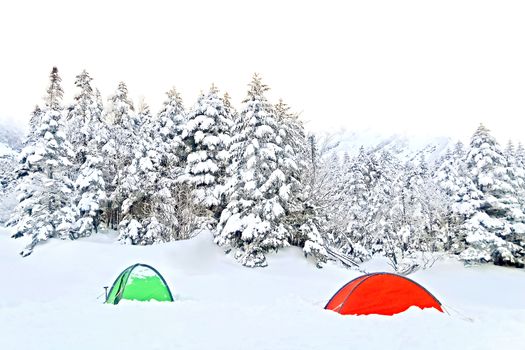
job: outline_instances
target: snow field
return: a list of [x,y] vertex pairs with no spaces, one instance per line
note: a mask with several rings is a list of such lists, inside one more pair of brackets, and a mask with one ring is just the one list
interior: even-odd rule
[[[525,270],[485,266],[465,268],[462,264],[451,260],[439,262],[431,270],[419,271],[409,276],[427,288],[443,303],[450,315],[414,308],[395,316],[344,316],[322,309],[329,298],[345,283],[361,273],[331,264],[320,270],[304,258],[299,248],[288,248],[268,257],[269,267],[253,269],[243,267],[214,244],[210,233],[205,232],[191,240],[145,247],[116,244],[116,233],[101,234],[77,241],[50,240],[28,258],[22,258],[17,254],[26,242],[10,239],[8,230],[0,228],[0,270],[3,282],[0,291],[0,349],[280,349],[384,349],[473,349],[520,348],[525,341]],[[121,271],[135,262],[151,264],[165,277],[176,299],[175,303],[145,303],[124,301],[115,306],[103,304],[103,286],[110,286]],[[362,266],[369,272],[386,270],[386,261],[376,259]]]

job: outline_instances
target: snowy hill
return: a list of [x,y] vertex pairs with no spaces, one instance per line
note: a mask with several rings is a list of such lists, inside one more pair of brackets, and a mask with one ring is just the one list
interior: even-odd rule
[[418,135],[406,133],[402,134],[390,134],[369,129],[354,131],[344,129],[332,133],[331,138],[333,142],[339,142],[339,146],[335,150],[341,155],[346,152],[350,155],[356,155],[361,147],[375,151],[388,151],[397,156],[400,160],[406,161],[420,158],[420,154],[424,154],[428,163],[438,159],[445,154],[446,150],[459,140],[446,136],[440,136]]
[[23,138],[23,131],[16,126],[10,123],[6,120],[0,119],[0,157],[10,155],[14,155],[19,152],[22,146]]
[[[16,157],[19,151],[20,150],[12,146],[12,143],[8,142],[10,141],[3,139],[5,140],[0,139],[0,158],[9,157]],[[0,131],[5,131],[1,129],[0,129]]]
[[[0,229],[0,272],[4,279],[0,291],[0,341],[2,349],[200,349],[342,349],[350,348],[367,349],[474,349],[520,348],[525,341],[525,271],[489,266],[466,268],[452,260],[437,263],[432,269],[418,272],[409,277],[425,286],[442,302],[449,314],[442,314],[434,310],[411,309],[396,316],[343,316],[323,309],[326,302],[342,285],[360,273],[331,264],[320,270],[303,258],[300,249],[289,248],[268,257],[271,261],[268,268],[251,269],[243,267],[213,244],[211,235],[207,231],[191,240],[151,246],[124,246],[116,243],[116,234],[102,234],[71,242],[52,240],[42,245],[37,254],[22,259],[17,253],[27,242],[10,239],[7,229]],[[163,274],[175,296],[175,303],[121,301],[117,306],[103,304],[103,286],[109,286],[123,269],[136,262],[151,264]],[[387,266],[383,260],[373,260],[363,267],[369,272],[384,270]]]

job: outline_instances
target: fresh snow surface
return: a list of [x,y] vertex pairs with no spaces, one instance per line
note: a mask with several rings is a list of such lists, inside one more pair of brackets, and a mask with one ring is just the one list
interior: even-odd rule
[[[9,230],[0,227],[0,273],[2,280],[0,293],[0,349],[149,349],[426,349],[523,349],[525,342],[525,270],[498,267],[490,265],[466,268],[452,260],[438,262],[431,269],[417,272],[409,277],[425,286],[443,303],[449,314],[414,308],[395,316],[344,316],[322,309],[330,297],[344,284],[361,273],[331,264],[320,270],[303,257],[299,248],[288,248],[268,257],[269,267],[256,269],[242,267],[213,243],[210,232],[204,232],[192,240],[144,247],[117,244],[115,233],[101,234],[75,241],[51,240],[39,246],[31,256],[22,259],[18,254],[26,242],[9,238]],[[118,305],[103,305],[103,286],[110,286],[121,271],[137,262],[151,264],[165,277],[176,299],[173,303],[123,301]],[[388,270],[385,260],[376,259],[361,266],[369,272]]]

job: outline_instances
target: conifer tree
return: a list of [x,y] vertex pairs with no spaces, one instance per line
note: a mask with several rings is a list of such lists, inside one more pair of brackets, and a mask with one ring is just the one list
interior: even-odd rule
[[67,116],[67,138],[76,151],[76,155],[73,166],[75,179],[75,208],[78,218],[72,233],[73,238],[89,236],[92,232],[97,232],[101,219],[102,205],[106,197],[102,168],[103,162],[101,155],[101,149],[102,145],[100,131],[105,129],[102,119],[102,109],[100,97],[100,93],[91,86],[92,79],[85,70],[76,77],[75,84],[78,90]]
[[55,66],[50,74],[50,84],[47,92],[45,108],[33,115],[31,135],[35,138],[28,143],[22,152],[21,169],[18,173],[22,177],[17,189],[19,193],[20,202],[15,210],[12,222],[16,223],[14,237],[30,236],[30,243],[21,253],[22,257],[32,253],[33,249],[37,244],[50,238],[69,238],[75,218],[75,214],[71,205],[71,196],[73,189],[72,181],[68,177],[68,168],[74,155],[70,145],[65,136],[62,115],[62,101],[63,91],[60,84],[61,79]]
[[[143,245],[167,241],[167,231],[166,227],[160,227],[154,213],[151,212],[152,197],[157,189],[156,186],[160,177],[160,171],[161,156],[155,148],[152,132],[153,120],[149,106],[142,100],[139,105],[135,119],[138,128],[132,134],[135,140],[132,150],[131,161],[121,172],[121,182],[117,189],[119,197],[122,201],[121,215],[123,220],[119,224],[119,240],[127,243]],[[149,225],[154,225],[155,229]]]
[[233,140],[230,150],[235,171],[233,171],[233,193],[226,208],[222,213],[217,230],[215,241],[228,250],[235,249],[235,256],[243,265],[253,267],[267,265],[264,253],[288,245],[288,233],[283,222],[283,218],[290,199],[290,185],[286,178],[285,170],[281,166],[284,152],[279,139],[279,131],[273,106],[268,102],[264,94],[269,88],[261,82],[259,75],[254,75],[249,87],[248,95],[243,102],[244,106],[237,121]]
[[515,152],[516,162],[517,160],[517,165],[522,168],[525,167],[525,149],[522,144],[523,143],[519,142]]
[[395,218],[396,212],[394,208],[400,204],[395,202],[400,200],[403,182],[402,171],[402,167],[399,161],[390,152],[385,150],[370,157],[369,166],[370,177],[374,179],[372,186],[370,188],[370,196],[367,231],[369,233],[366,239],[364,246],[370,254],[380,253],[389,256],[396,263],[395,258],[398,253],[395,241],[400,233]]
[[122,193],[122,189],[123,173],[126,167],[131,164],[133,157],[133,150],[137,138],[137,134],[140,126],[135,113],[133,103],[129,98],[126,83],[120,82],[116,91],[108,100],[108,107],[105,113],[104,119],[106,123],[105,130],[101,130],[103,137],[102,141],[103,173],[103,177],[106,188],[108,198],[104,209],[106,213],[106,222],[109,228],[115,229],[122,218],[121,207],[124,200]]
[[47,90],[46,101],[46,107],[51,110],[56,111],[63,111],[62,103],[63,95],[63,90],[61,86],[61,82],[62,80],[58,73],[57,67],[53,67],[52,71],[50,75],[50,82],[49,86]]
[[75,81],[75,85],[79,91],[74,98],[74,102],[70,108],[67,115],[67,137],[72,146],[75,148],[78,159],[74,159],[77,170],[84,161],[86,156],[88,143],[93,138],[100,126],[96,123],[101,121],[101,115],[96,102],[96,97],[91,84],[92,79],[85,70],[81,74],[77,75]]
[[173,88],[167,94],[168,98],[164,103],[163,107],[158,116],[153,122],[151,129],[152,137],[155,142],[155,147],[161,156],[159,172],[161,176],[158,185],[158,189],[152,199],[153,210],[159,222],[168,227],[170,239],[185,239],[191,237],[197,228],[198,222],[197,218],[198,210],[191,197],[192,187],[178,180],[184,175],[187,148],[182,139],[182,134],[188,117],[179,93]]
[[102,203],[106,198],[105,185],[101,168],[103,163],[102,158],[95,153],[88,152],[85,160],[80,168],[75,184],[76,194],[76,212],[78,216],[71,238],[85,237],[97,232],[101,221],[102,207]]
[[512,185],[508,170],[508,163],[503,151],[497,142],[490,134],[488,129],[481,124],[472,137],[466,163],[470,177],[483,196],[479,201],[477,211],[466,220],[463,229],[467,249],[461,253],[460,257],[467,262],[484,262],[493,261],[498,264],[513,265],[523,265],[522,257],[525,256],[525,249],[521,245],[523,235],[521,231],[524,215],[514,194],[515,190]]
[[505,155],[507,162],[507,174],[514,196],[519,200],[517,201],[521,203],[519,199],[524,195],[523,191],[525,190],[525,170],[520,162],[519,149],[516,149],[510,140],[505,151]]
[[193,229],[191,222],[193,218],[193,212],[185,211],[187,203],[181,199],[180,193],[185,190],[184,185],[177,181],[182,173],[181,162],[183,153],[181,137],[185,113],[180,96],[172,89],[168,94],[168,99],[157,117],[152,116],[147,105],[143,103],[139,106],[137,116],[141,126],[133,152],[134,157],[123,173],[123,178],[121,187],[121,195],[124,199],[122,207],[123,220],[119,224],[119,240],[126,243],[144,245],[165,242],[176,239],[187,238]]
[[327,255],[323,240],[320,233],[321,225],[318,219],[318,214],[313,205],[308,202],[308,194],[303,182],[307,178],[306,167],[307,140],[303,125],[297,114],[292,113],[290,107],[281,100],[275,105],[275,112],[279,133],[277,141],[283,149],[282,158],[278,159],[278,166],[282,169],[289,187],[290,194],[285,209],[285,214],[283,221],[289,234],[289,243],[302,248],[306,256],[313,256],[319,266],[326,261]]
[[347,198],[342,203],[340,215],[346,219],[344,229],[340,234],[338,247],[343,253],[351,256],[356,259],[363,260],[369,257],[370,253],[365,249],[369,221],[368,214],[370,200],[371,188],[375,185],[373,175],[373,164],[367,151],[362,146],[357,156],[353,159],[349,159],[345,161],[347,165],[343,181],[341,193]]
[[214,217],[218,218],[224,207],[224,200],[226,169],[230,156],[228,150],[231,128],[231,118],[223,100],[218,96],[218,89],[214,85],[206,95],[201,95],[196,103],[189,113],[182,134],[182,139],[186,147],[187,156],[185,160],[185,167],[184,174],[180,177],[180,181],[189,185],[195,189],[194,194],[196,203],[206,209],[210,210]]
[[180,166],[184,158],[184,146],[181,139],[186,119],[186,112],[180,95],[174,87],[167,93],[167,98],[164,102],[162,108],[150,129],[151,135],[156,143],[156,148],[160,150],[166,157],[166,161],[171,167]]
[[231,103],[231,98],[227,91],[225,92],[222,99],[223,99],[224,106],[226,113],[232,121],[232,129],[233,127],[233,121],[238,117],[238,113]]

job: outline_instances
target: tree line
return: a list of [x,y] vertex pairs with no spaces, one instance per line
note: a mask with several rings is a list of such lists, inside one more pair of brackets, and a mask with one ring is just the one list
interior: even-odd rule
[[428,162],[423,153],[419,158],[403,161],[387,150],[361,148],[357,155],[340,158],[329,139],[306,133],[301,118],[282,100],[272,104],[266,97],[268,88],[257,74],[253,76],[239,110],[234,107],[227,93],[223,94],[213,85],[189,108],[185,108],[179,93],[174,88],[168,91],[160,112],[153,114],[145,102],[134,103],[129,97],[126,84],[121,82],[105,103],[85,70],[75,78],[76,95],[70,104],[64,104],[61,80],[57,69],[53,67],[44,103],[32,112],[29,129],[12,182],[16,187],[19,202],[7,224],[14,227],[14,237],[29,237],[29,245],[20,253],[27,257],[38,244],[51,238],[74,239],[88,236],[104,228],[117,230],[122,243],[145,245],[190,238],[204,228],[213,231],[215,242],[247,267],[266,266],[266,253],[288,246],[297,246],[320,267],[328,258],[357,263],[378,254],[387,256],[398,271],[418,265],[425,253],[440,252],[456,256],[467,262],[491,262],[522,267],[525,254],[525,151],[520,144],[516,149],[511,143],[504,151],[483,124],[476,130],[468,147],[458,143],[437,161]]

